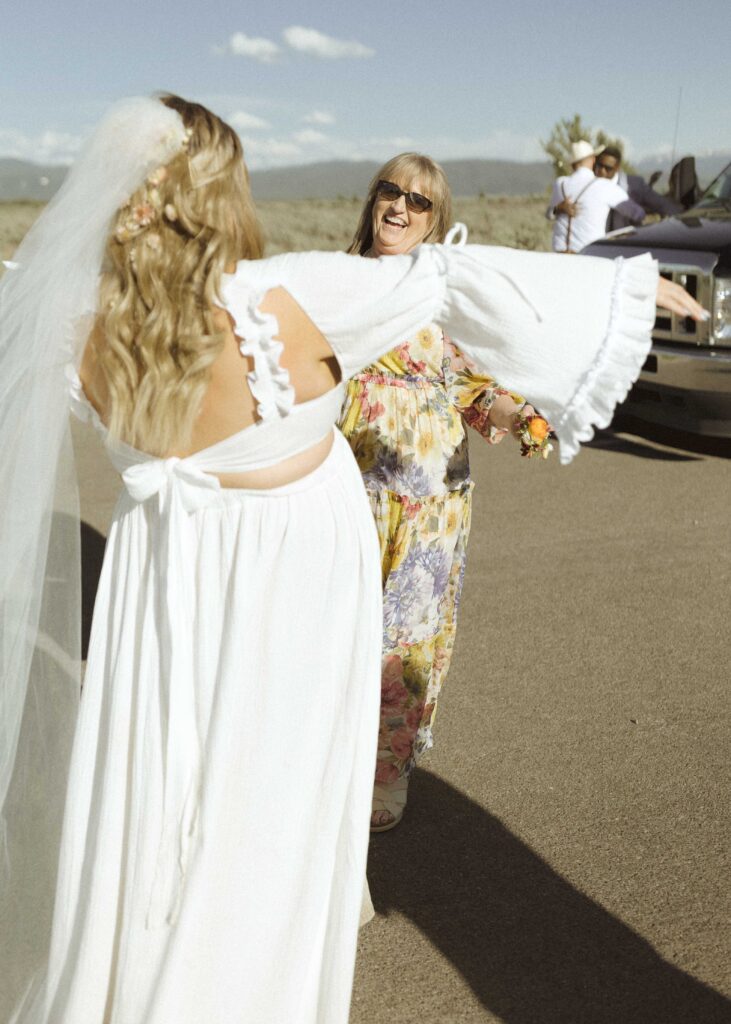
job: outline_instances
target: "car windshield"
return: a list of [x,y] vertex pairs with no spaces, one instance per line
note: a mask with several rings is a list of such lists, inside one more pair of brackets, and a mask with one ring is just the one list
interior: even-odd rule
[[700,207],[721,206],[731,207],[731,165],[729,165],[710,185],[697,205]]

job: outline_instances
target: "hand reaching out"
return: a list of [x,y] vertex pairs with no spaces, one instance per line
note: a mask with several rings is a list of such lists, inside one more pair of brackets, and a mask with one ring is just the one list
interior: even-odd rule
[[710,313],[701,306],[683,287],[661,276],[658,281],[656,304],[659,307],[683,316],[687,316],[697,321],[702,321],[710,319]]
[[[510,434],[522,444],[524,440],[525,426],[525,420],[541,416],[529,402],[522,405],[515,402],[509,394],[500,394],[492,405],[488,419],[492,429],[489,442],[497,445],[506,435]],[[548,433],[552,432],[552,426],[546,422],[545,427]]]

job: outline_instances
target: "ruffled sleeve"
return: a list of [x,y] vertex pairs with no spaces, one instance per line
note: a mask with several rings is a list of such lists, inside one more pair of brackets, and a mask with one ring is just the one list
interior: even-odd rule
[[591,439],[594,426],[607,426],[615,405],[624,398],[640,371],[651,343],[658,270],[649,254],[622,262],[473,245],[457,247],[424,245],[410,255],[368,259],[337,253],[297,253],[241,264],[224,290],[227,303],[241,290],[258,294],[277,286],[285,287],[327,339],[339,361],[344,376],[348,378],[430,322],[438,322],[482,372],[500,381],[503,386],[526,396],[552,421],[561,442],[561,462],[569,462],[581,441]]
[[460,348],[482,371],[491,373],[507,387],[527,396],[551,420],[561,444],[561,461],[566,463],[577,453],[580,442],[591,439],[594,427],[608,426],[616,404],[623,399],[640,372],[651,343],[658,272],[656,263],[649,255],[615,261],[467,245],[458,249],[433,248],[446,276],[445,304],[436,316],[445,329],[460,339]]

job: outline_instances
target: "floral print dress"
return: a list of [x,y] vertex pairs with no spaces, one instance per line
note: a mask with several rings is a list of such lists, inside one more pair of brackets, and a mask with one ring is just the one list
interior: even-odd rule
[[418,756],[432,745],[432,728],[438,697],[451,662],[470,525],[472,489],[465,424],[474,428],[489,441],[495,434],[487,419],[497,395],[510,393],[517,402],[523,399],[499,387],[493,379],[477,374],[437,324],[432,324],[349,380],[339,425],[357,459],[372,506],[381,548],[384,606],[381,718],[376,783],[389,784],[410,773]]

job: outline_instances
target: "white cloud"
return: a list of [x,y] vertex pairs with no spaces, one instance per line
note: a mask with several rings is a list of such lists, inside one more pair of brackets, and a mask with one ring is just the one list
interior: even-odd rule
[[[360,139],[334,138],[312,129],[302,129],[291,134],[281,135],[241,134],[246,162],[252,170],[257,170],[331,160],[353,160],[374,159],[374,154],[367,140]],[[386,155],[393,155],[392,147]]]
[[339,40],[313,29],[300,26],[290,26],[283,31],[283,38],[289,47],[299,52],[323,59],[358,58],[368,58],[374,56],[375,51],[356,41]]
[[84,136],[48,129],[36,135],[28,135],[12,131],[0,131],[0,155],[38,163],[67,164],[72,163],[83,142]]
[[531,135],[520,135],[510,130],[498,130],[481,141],[479,156],[486,158],[525,161],[538,161],[547,159],[546,155],[542,149],[538,138]]
[[266,137],[241,135],[244,151],[244,155],[247,165],[253,170],[265,168],[290,165],[300,162],[302,155],[302,151],[299,145],[291,140],[272,136]]
[[314,145],[326,142],[328,140],[328,136],[321,132],[313,129],[304,129],[295,133],[293,137],[297,143],[304,145]]
[[[473,158],[478,159],[498,159],[524,161],[545,160],[544,155],[535,137],[504,130],[462,138],[455,135],[438,135],[374,134],[349,137],[323,131],[316,127],[303,127],[281,134],[268,134],[242,128],[240,132],[244,143],[246,160],[254,170],[332,160],[366,160],[381,161],[391,158],[397,153],[410,150],[427,153],[441,161]],[[317,123],[310,120],[308,114],[308,126]]]
[[237,111],[228,117],[228,123],[233,127],[239,130],[245,131],[250,130],[265,129],[270,127],[269,122],[253,114],[243,111]]
[[242,32],[234,32],[230,38],[226,49],[237,56],[249,57],[264,63],[270,63],[274,61],[281,51],[280,45],[268,39],[260,37],[250,37]]
[[305,115],[302,119],[303,122],[309,124],[326,126],[334,124],[336,119],[334,115],[324,110],[316,109]]
[[489,159],[532,162],[547,160],[537,136],[529,135],[521,135],[510,130],[497,130],[487,135],[472,134],[468,139],[451,136],[430,136],[410,141],[408,147],[428,154],[440,161],[463,159]]

